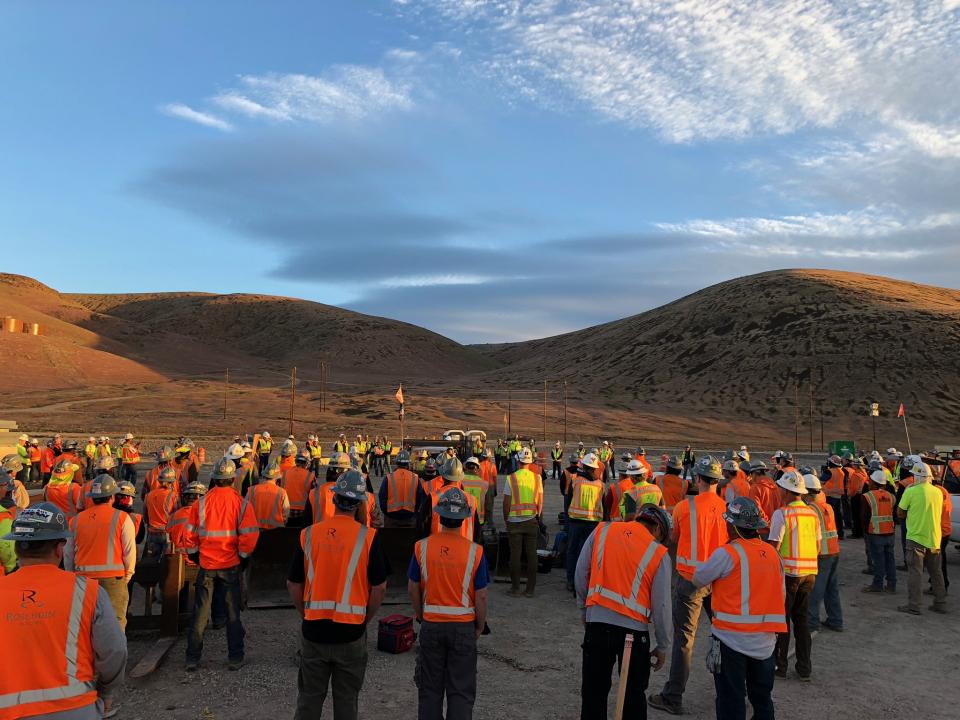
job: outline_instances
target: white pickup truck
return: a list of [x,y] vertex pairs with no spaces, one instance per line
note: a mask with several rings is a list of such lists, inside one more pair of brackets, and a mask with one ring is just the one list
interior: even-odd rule
[[951,541],[953,542],[960,543],[960,494],[952,494],[951,497],[952,504],[951,515]]

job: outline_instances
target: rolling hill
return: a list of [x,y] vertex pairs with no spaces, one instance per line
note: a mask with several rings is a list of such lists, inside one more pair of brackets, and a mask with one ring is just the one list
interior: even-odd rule
[[[585,394],[625,408],[687,408],[687,413],[788,423],[791,431],[798,405],[805,424],[811,408],[848,432],[863,431],[868,402],[876,399],[887,417],[904,401],[911,416],[951,437],[960,433],[960,292],[869,275],[823,270],[784,270],[758,274],[720,283],[648,312],[571,333],[527,342],[473,346],[508,368],[512,382],[541,382],[544,377],[565,379]],[[504,371],[493,371],[492,378],[505,377]]]

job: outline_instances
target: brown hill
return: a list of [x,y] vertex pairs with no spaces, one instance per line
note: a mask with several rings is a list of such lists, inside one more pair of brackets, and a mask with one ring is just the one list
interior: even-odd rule
[[[868,402],[877,401],[888,419],[904,401],[919,437],[947,439],[960,436],[960,295],[958,291],[854,273],[814,270],[786,270],[757,274],[715,285],[659,308],[629,318],[554,337],[526,342],[475,347],[509,368],[510,382],[540,383],[545,378],[564,378],[585,397],[599,397],[626,410],[663,410],[670,413],[776,423],[784,434],[793,428],[799,410],[804,436],[823,414],[827,437],[869,436]],[[499,370],[490,377],[507,377]]]

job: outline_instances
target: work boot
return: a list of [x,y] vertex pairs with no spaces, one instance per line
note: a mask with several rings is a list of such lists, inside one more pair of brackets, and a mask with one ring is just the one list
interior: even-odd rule
[[198,669],[199,665],[199,661],[195,660],[190,660],[188,659],[185,664],[185,668],[186,672],[194,672]]
[[921,611],[919,609],[910,607],[908,604],[903,606],[898,606],[897,610],[904,613],[918,616],[921,615]]
[[244,666],[244,659],[242,656],[241,658],[228,661],[228,669],[231,671],[237,671]]
[[890,594],[895,594],[896,592],[896,587],[894,586],[888,585],[884,588],[884,592]]
[[879,587],[876,587],[872,585],[868,585],[863,587],[861,593],[882,593],[883,589]]
[[944,605],[932,604],[934,605],[929,606],[929,610],[930,610],[939,614],[946,614],[949,612]]
[[519,588],[510,588],[507,592],[508,596],[515,597],[519,597],[521,596],[521,592]]
[[676,704],[668,700],[658,693],[648,696],[648,704],[655,709],[662,710],[671,714],[678,715],[683,714],[682,704]]
[[861,574],[868,575],[873,575],[875,574],[873,569],[871,568],[866,568],[861,571]]

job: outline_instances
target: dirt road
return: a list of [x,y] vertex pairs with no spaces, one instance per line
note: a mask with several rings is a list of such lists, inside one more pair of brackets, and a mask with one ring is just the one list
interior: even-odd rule
[[[800,685],[792,670],[787,680],[777,680],[774,695],[779,719],[872,720],[876,718],[922,718],[926,720],[955,720],[960,706],[960,692],[952,678],[960,660],[960,605],[951,597],[948,617],[928,613],[916,618],[895,611],[906,599],[906,573],[900,573],[897,596],[860,594],[864,581],[862,540],[842,541],[841,585],[846,631],[839,634],[823,630],[813,641],[813,685]],[[580,651],[582,628],[575,602],[566,591],[562,570],[539,576],[535,599],[507,597],[507,585],[498,583],[490,588],[490,623],[493,634],[481,639],[475,716],[484,720],[540,719],[573,720],[579,717]],[[246,611],[247,665],[237,673],[226,670],[225,632],[208,630],[201,669],[191,675],[182,670],[185,640],[181,637],[157,672],[147,679],[129,682],[119,698],[123,720],[162,718],[181,720],[253,720],[292,717],[296,694],[299,619],[293,610]],[[396,656],[375,650],[375,624],[371,624],[369,665],[359,705],[361,718],[415,718],[414,652]],[[704,642],[709,627],[703,620],[685,704],[689,718],[714,717],[712,679],[703,667]],[[545,516],[553,535],[561,502],[555,483],[548,481]],[[130,639],[131,666],[148,650],[150,639]],[[949,574],[960,579],[960,552],[949,549]],[[413,613],[407,604],[384,607],[379,614]],[[652,677],[651,689],[658,692],[666,676],[664,670]],[[323,717],[333,717],[330,697]],[[651,709],[651,718],[669,717]]]

